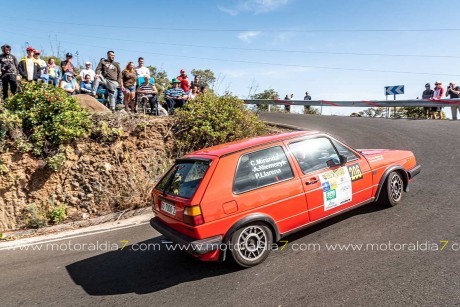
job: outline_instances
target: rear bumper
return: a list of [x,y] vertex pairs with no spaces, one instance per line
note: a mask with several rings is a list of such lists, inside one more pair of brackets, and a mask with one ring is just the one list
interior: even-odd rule
[[165,236],[165,237],[178,245],[178,250],[185,251],[193,255],[198,256],[206,254],[219,249],[221,245],[222,241],[222,236],[216,236],[200,240],[194,239],[176,231],[165,224],[157,217],[155,217],[150,220],[150,225],[156,230]]
[[412,179],[421,172],[421,167],[420,165],[416,165],[416,166],[412,168],[407,171],[409,179]]

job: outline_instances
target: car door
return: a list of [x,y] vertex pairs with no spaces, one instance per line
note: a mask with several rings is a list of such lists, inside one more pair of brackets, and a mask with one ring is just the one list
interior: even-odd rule
[[[372,187],[372,175],[367,161],[335,140],[325,136],[318,137],[290,142],[288,146],[296,161],[303,184],[308,207],[310,220],[314,221],[353,206],[371,197]],[[333,143],[341,145],[343,151],[348,150],[348,156],[338,153],[336,147]]]

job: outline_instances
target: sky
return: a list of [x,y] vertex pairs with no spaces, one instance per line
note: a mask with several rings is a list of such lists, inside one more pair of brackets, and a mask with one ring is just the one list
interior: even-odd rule
[[[211,69],[218,79],[213,89],[219,93],[229,91],[241,98],[273,87],[283,99],[286,94],[294,93],[294,99],[302,99],[307,90],[314,100],[384,100],[384,86],[405,85],[405,93],[396,99],[412,99],[420,97],[426,82],[442,81],[445,87],[451,81],[460,80],[459,62],[460,52],[458,14],[458,1],[392,0],[288,0],[144,1],[137,1],[135,5],[127,1],[91,1],[81,0],[71,3],[67,1],[10,1],[0,21],[0,44],[10,43],[16,56],[23,56],[27,44],[47,54],[56,53],[59,45],[61,52],[78,53],[79,64],[88,60],[96,64],[110,49],[115,51],[117,61],[123,66],[141,56],[145,58],[145,63],[165,70],[170,78],[177,76],[182,68],[189,72],[193,69]],[[323,114],[347,115],[359,109],[324,107]]]

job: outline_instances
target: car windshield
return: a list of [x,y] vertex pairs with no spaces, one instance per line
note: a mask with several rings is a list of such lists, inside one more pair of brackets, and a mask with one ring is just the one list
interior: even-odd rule
[[156,189],[170,195],[186,198],[191,198],[198,187],[208,168],[209,168],[210,161],[190,160],[181,160],[175,164],[157,185]]

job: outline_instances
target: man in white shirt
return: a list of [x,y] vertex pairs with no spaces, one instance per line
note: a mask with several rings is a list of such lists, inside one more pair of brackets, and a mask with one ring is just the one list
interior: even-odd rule
[[143,77],[148,75],[149,77],[150,73],[150,72],[148,68],[144,66],[144,59],[141,57],[139,57],[138,62],[139,65],[135,68],[136,73],[137,77]]
[[88,75],[90,76],[90,81],[92,82],[94,81],[95,73],[96,72],[92,69],[91,68],[91,64],[88,60],[86,63],[85,61],[85,69],[83,69],[80,73],[81,80],[85,80],[85,76]]

